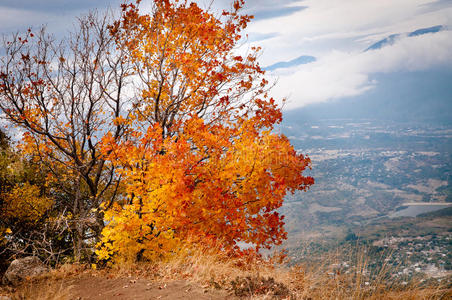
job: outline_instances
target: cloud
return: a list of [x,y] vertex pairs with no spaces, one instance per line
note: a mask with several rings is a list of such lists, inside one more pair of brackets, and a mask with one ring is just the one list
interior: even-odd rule
[[76,1],[68,0],[47,0],[43,1],[29,0],[16,0],[12,1],[0,1],[0,34],[8,34],[12,32],[23,31],[30,27],[38,27],[45,25],[48,29],[48,31],[58,35],[64,33],[74,25],[76,17],[95,9],[101,11],[109,8],[118,10],[121,0],[80,0]]
[[[393,34],[408,32],[441,24],[448,28],[452,28],[452,2],[448,0],[325,0],[247,0],[244,13],[254,14],[258,17],[251,22],[247,30],[249,37],[239,51],[247,51],[251,45],[263,46],[264,51],[260,59],[260,65],[269,66],[279,62],[289,62],[302,54],[316,57],[317,61],[302,66],[277,69],[272,76],[277,76],[279,80],[274,92],[278,97],[291,95],[289,107],[297,107],[305,104],[364,93],[379,83],[370,81],[370,74],[378,72],[394,72],[398,70],[416,70],[439,64],[450,66],[451,32],[447,31],[411,37],[402,34],[382,48],[363,53],[363,50]],[[0,0],[0,33],[24,30],[30,25],[37,26],[47,24],[50,32],[62,34],[72,27],[75,17],[94,8],[102,10],[109,5],[114,8],[123,0],[42,0],[18,0],[12,1]],[[212,5],[212,11],[230,8],[232,0],[215,0]],[[196,0],[203,8],[211,6],[212,0]],[[143,1],[144,6],[151,2]]]
[[317,62],[305,65],[301,68],[284,69],[273,73],[278,82],[272,94],[280,99],[289,96],[289,100],[285,107],[290,109],[303,106],[311,103],[327,101],[331,99],[359,95],[375,87],[378,83],[370,80],[370,75],[376,73],[385,73],[403,71],[418,71],[440,66],[448,68],[452,67],[452,31],[442,31],[437,33],[425,35],[402,38],[392,45],[372,51],[364,52],[346,52],[333,50],[329,54],[319,58]]
[[403,32],[411,32],[416,29],[429,27],[440,24],[446,25],[452,25],[452,6],[425,9],[425,5],[436,2],[432,0],[381,0],[377,1],[369,0],[308,0],[301,2],[293,3],[289,5],[301,5],[308,7],[289,16],[263,20],[257,20],[249,25],[249,31],[264,34],[272,32],[280,33],[275,39],[259,42],[265,52],[261,59],[263,65],[270,65],[279,61],[288,60],[297,56],[302,52],[317,57],[328,54],[333,49],[341,51],[354,51],[358,49],[365,49],[374,43],[387,37],[392,34]]
[[38,23],[43,24],[50,19],[49,15],[45,13],[18,9],[14,8],[2,7],[0,5],[0,33],[7,34],[13,32],[20,31],[24,30],[30,26]]
[[[290,97],[285,108],[296,108],[307,104],[363,94],[376,87],[378,83],[370,79],[372,74],[422,70],[441,65],[447,68],[451,67],[452,36],[450,31],[444,31],[445,28],[452,28],[452,2],[428,0],[381,0],[377,1],[367,0],[308,0],[287,5],[297,5],[301,4],[307,8],[288,16],[265,20],[258,20],[250,24],[249,31],[263,34],[274,32],[280,33],[271,39],[261,41],[254,43],[262,46],[264,50],[260,64],[269,66],[282,61],[289,61],[303,53],[316,57],[318,61],[296,67],[280,68],[269,74],[278,81],[273,93],[276,98]],[[411,33],[420,28],[433,28],[439,24],[444,25],[443,31],[418,36],[400,33]],[[383,48],[363,53],[364,50],[392,35]]]
[[436,0],[421,6],[421,9],[425,11],[435,11],[435,10],[447,8],[452,7],[452,2],[449,0]]
[[[288,16],[307,8],[307,6],[303,5],[299,5],[305,1],[295,0],[280,0],[276,1],[272,0],[247,0],[243,8],[242,12],[246,14],[253,15],[255,20],[264,20],[276,18],[284,16]],[[214,9],[219,10],[232,8],[231,7],[232,0],[219,0],[215,1],[207,0],[194,0],[203,8],[212,6]]]
[[275,32],[271,32],[269,33],[248,33],[248,42],[255,42],[273,38],[278,36],[280,34]]
[[255,20],[262,20],[274,18],[291,15],[307,8],[306,6],[292,6],[288,7],[274,8],[263,9],[257,10],[252,12],[253,15]]
[[[439,24],[445,23],[438,20],[432,22],[432,14],[437,17],[435,14],[438,10],[426,12],[421,9],[422,6],[434,1],[431,0],[381,0],[377,1],[369,0],[308,0],[301,3],[308,8],[297,13],[287,18],[282,19],[277,22],[255,22],[253,26],[259,27],[262,30],[272,29],[272,31],[282,32],[293,37],[307,37],[309,38],[321,35],[336,33],[359,32],[368,33],[373,31],[382,33],[387,30],[391,32],[390,28],[402,31],[410,31],[414,28],[427,27],[432,23]],[[421,14],[430,19],[425,22],[427,26],[423,26],[424,20],[420,19]],[[450,15],[442,16],[450,19]],[[406,28],[399,28],[405,24]]]
[[12,1],[1,1],[4,3],[0,4],[4,7],[16,9],[20,10],[33,11],[39,11],[47,13],[57,11],[65,11],[85,9],[96,7],[104,6],[108,1],[79,0],[75,1],[71,0],[47,0],[43,1],[29,0],[16,0]]
[[[264,8],[270,8],[281,7],[286,6],[297,5],[301,2],[305,2],[302,0],[276,0],[278,1],[272,0],[246,0],[244,9],[249,10],[256,10]],[[231,6],[232,0],[213,0],[213,5],[220,8],[227,8]],[[196,2],[203,4],[208,4],[212,3],[212,0],[197,0]]]

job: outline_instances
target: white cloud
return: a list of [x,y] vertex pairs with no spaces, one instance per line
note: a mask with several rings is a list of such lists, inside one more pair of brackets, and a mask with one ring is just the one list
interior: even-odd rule
[[445,31],[437,33],[413,37],[406,37],[399,40],[392,46],[387,46],[381,49],[365,52],[360,51],[346,52],[333,50],[313,63],[271,74],[278,77],[278,83],[272,94],[279,99],[289,96],[289,100],[285,107],[290,109],[303,106],[310,103],[326,101],[330,99],[358,95],[374,87],[377,83],[370,81],[369,77],[372,73],[423,70],[437,66],[452,67],[452,31]]
[[34,24],[38,23],[43,24],[49,19],[49,15],[41,12],[29,11],[20,9],[4,7],[0,7],[0,32],[7,33],[23,30]]
[[420,28],[443,25],[452,30],[452,2],[448,5],[434,5],[439,1],[431,0],[308,0],[300,2],[293,2],[293,5],[304,5],[308,8],[288,16],[259,21],[251,23],[248,30],[263,35],[270,33],[278,33],[273,38],[252,43],[263,46],[264,52],[261,58],[261,65],[266,66],[281,61],[287,61],[302,55],[314,55],[318,62],[277,71],[278,82],[273,92],[275,98],[289,97],[286,108],[293,108],[316,102],[361,94],[379,84],[369,79],[371,74],[381,72],[411,71],[422,70],[439,65],[452,67],[452,38],[451,31],[447,31],[410,38],[402,34],[395,44],[378,50],[363,52],[370,45],[392,34],[411,32]]
[[84,0],[75,1],[65,0],[46,0],[42,1],[26,0],[16,0],[14,1],[0,1],[0,34],[9,34],[13,32],[24,32],[28,27],[38,28],[44,25],[48,28],[48,32],[58,35],[64,35],[67,31],[71,29],[76,22],[76,18],[94,9],[101,11],[108,9],[119,10],[119,4],[122,0],[98,0],[94,1]]
[[449,8],[425,10],[426,5],[431,4],[434,0],[336,0],[307,0],[295,4],[308,6],[308,8],[289,16],[253,22],[249,25],[249,31],[264,34],[274,32],[280,33],[276,39],[259,42],[263,47],[265,52],[262,58],[263,65],[269,65],[279,61],[286,61],[304,54],[319,56],[325,55],[333,49],[345,51],[353,51],[366,48],[372,43],[390,34],[408,32],[421,28],[437,25],[452,25],[452,1]]

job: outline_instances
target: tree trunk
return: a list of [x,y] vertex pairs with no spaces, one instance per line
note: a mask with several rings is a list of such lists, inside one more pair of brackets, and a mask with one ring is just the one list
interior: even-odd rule
[[75,262],[80,262],[81,258],[81,252],[83,240],[83,224],[81,219],[80,221],[81,215],[81,200],[81,174],[77,178],[76,184],[74,186],[75,190],[74,191],[74,196],[73,213],[74,219],[72,220],[73,224],[72,228],[73,248],[73,253]]
[[76,224],[76,227],[73,234],[74,246],[74,258],[75,262],[80,262],[81,260],[82,249],[83,241],[83,225],[81,224]]

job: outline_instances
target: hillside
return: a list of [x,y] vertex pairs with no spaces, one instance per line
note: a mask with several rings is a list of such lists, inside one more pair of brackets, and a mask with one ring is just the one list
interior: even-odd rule
[[120,268],[95,270],[83,265],[64,265],[41,277],[30,280],[17,287],[0,287],[0,294],[15,299],[49,300],[54,299],[205,299],[330,299],[446,299],[452,295],[451,285],[438,282],[424,282],[414,279],[406,283],[398,283],[386,277],[384,269],[380,269],[379,276],[373,278],[367,274],[368,264],[360,257],[356,257],[356,262],[362,261],[359,266],[351,267],[345,272],[341,272],[336,257],[324,257],[321,264],[314,263],[285,267],[270,260],[247,260],[246,264],[240,260],[224,260],[208,251],[189,257],[176,259],[169,262],[163,262],[124,266]]
[[[385,95],[385,91],[392,91],[397,83],[387,81],[390,76],[381,75],[383,86],[363,97],[330,103],[312,105],[298,111],[287,112],[281,131],[285,133],[300,152],[308,154],[313,162],[313,170],[309,173],[317,182],[309,191],[289,196],[280,211],[286,215],[286,227],[289,233],[289,239],[284,245],[289,248],[290,256],[296,261],[306,261],[323,253],[334,252],[357,244],[374,247],[376,255],[370,255],[369,260],[378,265],[390,263],[395,274],[406,272],[412,275],[447,276],[452,262],[450,241],[452,229],[451,208],[434,211],[442,208],[452,201],[452,128],[435,111],[445,108],[443,112],[450,111],[445,97],[439,95],[428,104],[437,103],[423,111],[423,118],[412,111],[422,108],[424,94],[414,95],[410,92],[406,95],[397,94]],[[433,88],[440,82],[431,77],[417,73],[407,77],[397,84],[405,85],[412,79],[419,83],[418,87]],[[417,203],[424,204],[413,210],[409,205]],[[380,254],[385,253],[392,257],[385,257]]]

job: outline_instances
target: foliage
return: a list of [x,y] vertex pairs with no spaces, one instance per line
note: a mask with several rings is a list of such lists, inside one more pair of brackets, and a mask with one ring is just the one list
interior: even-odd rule
[[23,222],[36,223],[45,212],[49,209],[53,201],[44,195],[44,182],[42,179],[40,170],[33,165],[17,152],[12,149],[9,139],[4,132],[0,130],[0,205],[1,221],[5,222],[8,219],[15,219]]
[[53,202],[45,192],[44,181],[41,180],[39,170],[17,152],[13,151],[9,140],[4,132],[0,130],[0,259],[2,262],[0,265],[0,271],[3,271],[6,266],[10,261],[12,255],[19,253],[30,253],[29,249],[24,245],[23,240],[24,234],[28,234],[37,230],[42,230],[42,220],[46,218],[47,212],[51,209]]
[[[57,41],[43,30],[14,35],[5,44],[5,54],[0,60],[0,108],[8,121],[24,132],[20,147],[21,153],[45,175],[41,177],[45,183],[38,188],[27,180],[13,182],[4,194],[7,203],[4,212],[21,220],[37,220],[61,233],[60,241],[71,244],[75,260],[83,259],[83,249],[88,250],[98,241],[98,259],[116,262],[166,258],[189,244],[219,245],[226,252],[239,252],[238,242],[252,243],[257,250],[281,243],[286,237],[283,218],[277,211],[287,193],[307,189],[314,180],[301,174],[310,166],[310,159],[297,153],[286,138],[274,130],[282,117],[281,109],[268,94],[271,87],[257,61],[260,49],[253,47],[240,56],[238,48],[242,32],[252,17],[240,14],[244,0],[233,1],[230,11],[223,11],[221,16],[187,1],[154,0],[150,14],[144,14],[138,9],[139,2],[122,4],[122,17],[113,23],[111,17],[92,14],[79,19],[78,28],[67,39]],[[28,205],[33,213],[18,210],[19,205]]]
[[294,150],[287,138],[274,132],[274,125],[281,121],[281,110],[268,95],[268,83],[256,59],[260,50],[254,47],[247,56],[235,55],[235,48],[250,17],[238,14],[244,1],[235,1],[231,12],[224,11],[220,19],[211,12],[203,10],[194,3],[171,1],[154,1],[152,14],[141,14],[137,6],[130,4],[123,6],[123,17],[111,29],[119,45],[126,50],[136,73],[136,80],[140,82],[142,101],[135,107],[131,138],[120,144],[109,136],[104,137],[103,149],[124,179],[127,197],[122,203],[117,203],[105,214],[108,224],[103,231],[103,239],[97,252],[99,258],[116,261],[161,258],[170,255],[188,241],[192,243],[220,243],[224,250],[239,251],[238,242],[253,243],[257,249],[281,243],[285,236],[283,218],[276,210],[282,205],[285,193],[308,188],[313,182],[313,178],[301,176],[304,169],[310,166],[310,160]]
[[27,182],[18,184],[10,191],[1,196],[3,201],[2,210],[2,217],[18,219],[23,222],[30,222],[35,223],[49,210],[52,205],[52,200],[45,196],[40,196],[40,188]]
[[[8,139],[4,138],[0,148],[0,263],[0,272],[4,271],[10,262],[16,257],[33,255],[38,256],[45,262],[53,265],[67,259],[71,255],[74,242],[72,238],[70,212],[61,209],[59,202],[64,200],[64,195],[58,191],[52,183],[46,180],[46,171],[41,165],[35,163],[22,152],[15,149]],[[0,136],[7,136],[0,130]]]
[[74,243],[74,255],[80,260],[82,249],[93,233],[98,236],[103,226],[103,214],[96,209],[105,201],[107,206],[113,203],[120,188],[120,180],[112,166],[105,161],[104,155],[99,150],[100,141],[106,132],[110,132],[113,139],[121,140],[127,133],[126,126],[115,123],[117,119],[128,114],[126,108],[129,97],[124,95],[124,90],[127,85],[125,78],[128,70],[120,51],[116,50],[112,36],[108,33],[107,26],[111,21],[108,15],[100,16],[93,13],[78,19],[76,30],[67,38],[59,41],[47,33],[44,28],[35,32],[28,30],[24,35],[14,34],[4,44],[5,55],[0,58],[0,109],[9,122],[24,132],[20,146],[22,151],[45,171],[45,177],[48,183],[54,190],[56,205],[60,213],[71,215],[70,230]]

